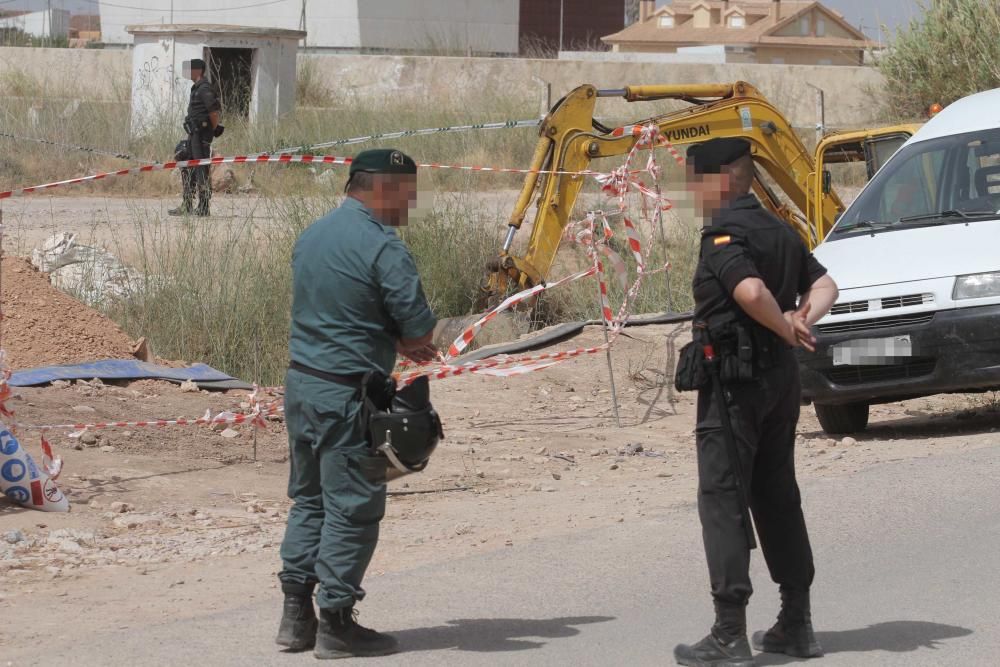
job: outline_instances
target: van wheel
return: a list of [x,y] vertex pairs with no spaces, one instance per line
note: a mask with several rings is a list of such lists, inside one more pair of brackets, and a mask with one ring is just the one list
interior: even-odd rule
[[814,408],[819,422],[824,431],[830,434],[847,434],[865,430],[869,420],[869,403],[857,403],[841,405],[829,405],[815,404]]

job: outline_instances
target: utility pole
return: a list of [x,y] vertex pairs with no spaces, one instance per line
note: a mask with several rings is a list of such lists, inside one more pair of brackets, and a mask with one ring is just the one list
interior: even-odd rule
[[559,30],[559,51],[561,52],[563,49],[564,18],[564,0],[560,0],[560,7]]
[[822,140],[826,132],[825,113],[825,95],[823,89],[807,82],[806,85],[815,90],[816,95],[815,99],[816,105],[816,138],[817,144]]
[[[307,0],[302,0],[302,5],[300,19],[300,30],[305,32],[306,30],[307,4]],[[303,37],[303,49],[307,49],[307,37]]]

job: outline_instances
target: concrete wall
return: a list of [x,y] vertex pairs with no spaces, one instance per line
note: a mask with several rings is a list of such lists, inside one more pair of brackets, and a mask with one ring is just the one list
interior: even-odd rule
[[[299,54],[298,59],[316,59],[319,73],[338,100],[348,97],[377,103],[387,100],[406,100],[413,103],[459,108],[472,105],[481,110],[484,99],[509,98],[519,102],[530,102],[526,108],[538,109],[543,89],[533,76],[551,85],[552,101],[585,82],[604,88],[617,88],[629,84],[729,82],[742,79],[755,85],[797,125],[810,126],[816,124],[815,93],[810,84],[823,88],[826,94],[828,125],[842,128],[875,123],[878,107],[869,94],[885,85],[877,71],[872,68],[738,64],[595,63],[586,61],[471,58],[446,58]],[[131,52],[71,49],[0,48],[0,82],[6,70],[17,69],[39,79],[52,94],[65,95],[67,91],[92,100],[127,99],[133,72]],[[634,118],[649,113],[650,105],[629,108],[625,103],[602,99],[599,114],[619,113]]]
[[692,52],[686,52],[682,49],[678,52],[655,52],[621,51],[602,52],[596,51],[561,51],[558,56],[560,60],[581,61],[600,63],[627,63],[686,64],[725,64],[728,56],[724,48],[712,50],[708,49]]
[[[816,123],[815,92],[809,84],[821,87],[826,93],[828,126],[855,126],[874,122],[877,109],[870,96],[870,90],[884,85],[881,75],[872,68],[741,64],[681,64],[631,63],[554,60],[402,57],[398,56],[300,55],[300,59],[316,58],[319,72],[335,95],[374,100],[393,99],[460,108],[486,98],[509,97],[519,101],[534,100],[536,108],[541,89],[533,76],[550,84],[553,101],[577,86],[588,83],[604,88],[619,88],[627,84],[729,82],[741,79],[754,84],[797,125],[811,126]],[[650,113],[651,105],[632,106],[603,99],[598,108],[599,113],[619,113],[634,117]]]
[[10,73],[23,73],[38,83],[39,87],[47,97],[81,97],[87,99],[105,101],[123,100],[128,102],[131,86],[131,53],[123,51],[55,48],[0,47],[0,82]]
[[857,50],[823,49],[814,48],[774,46],[775,47],[759,47],[756,51],[757,62],[763,64],[771,64],[777,62],[787,65],[826,65],[849,66],[861,64],[862,52]]

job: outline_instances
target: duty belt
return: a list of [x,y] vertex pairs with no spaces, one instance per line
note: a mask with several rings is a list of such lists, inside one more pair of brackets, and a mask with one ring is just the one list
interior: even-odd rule
[[312,368],[299,363],[295,361],[290,361],[289,368],[296,371],[330,382],[348,386],[355,388],[360,388],[362,383],[363,374],[359,374],[343,375],[330,373]]

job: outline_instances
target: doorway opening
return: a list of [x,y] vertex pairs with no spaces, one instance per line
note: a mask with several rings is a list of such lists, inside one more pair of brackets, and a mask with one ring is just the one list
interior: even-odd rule
[[245,48],[223,48],[213,47],[206,49],[206,59],[210,71],[209,78],[216,86],[219,93],[223,116],[231,118],[237,117],[245,120],[249,119],[250,104],[253,93],[253,62],[255,49]]

